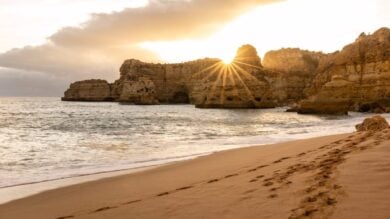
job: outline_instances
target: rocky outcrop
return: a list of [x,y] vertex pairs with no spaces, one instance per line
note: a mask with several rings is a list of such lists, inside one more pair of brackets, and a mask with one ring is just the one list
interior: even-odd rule
[[304,91],[309,86],[315,75],[315,72],[318,67],[319,60],[326,55],[322,53],[308,51],[295,48],[288,48],[279,50],[267,52],[263,60],[263,65],[267,70],[267,81],[269,81],[272,91],[273,96],[272,99],[276,101],[280,105],[284,105],[294,103],[307,97]]
[[[244,45],[238,49],[237,54],[232,64],[225,64],[218,59],[203,59],[190,62],[175,64],[156,64],[146,63],[134,59],[126,60],[120,68],[120,78],[112,84],[107,86],[111,88],[109,93],[106,96],[116,101],[124,103],[145,104],[163,104],[167,103],[171,104],[190,103],[200,108],[265,108],[274,107],[274,103],[271,99],[270,87],[268,81],[264,79],[266,71],[262,68],[260,59],[255,48],[249,45]],[[83,96],[81,89],[74,89],[73,84],[70,89],[66,91],[64,101],[72,96],[72,100],[88,100],[88,96]],[[88,86],[89,92],[97,94],[102,92],[97,89],[101,86],[100,83],[93,86],[93,81],[87,82],[76,82],[84,86]],[[69,95],[72,93],[76,95]]]
[[202,72],[198,74],[194,74],[191,81],[191,103],[200,108],[266,108],[275,107],[274,102],[271,100],[270,87],[268,82],[265,78],[265,71],[262,67],[256,49],[252,46],[248,45],[244,45],[237,50],[236,56],[232,63],[227,65],[219,62],[213,69]]
[[377,115],[370,118],[366,118],[363,122],[363,123],[356,125],[357,132],[358,131],[380,131],[384,129],[386,129],[390,127],[385,118],[382,117]]
[[189,62],[173,64],[152,64],[133,59],[126,60],[120,68],[120,78],[111,85],[102,80],[90,80],[73,83],[65,93],[63,100],[100,101],[114,101],[138,104],[185,104],[189,103],[201,108],[267,108],[276,106],[295,105],[298,113],[345,114],[351,110],[356,111],[381,113],[390,111],[390,29],[383,28],[370,35],[362,34],[355,42],[332,54],[326,54],[291,48],[267,52],[262,63],[255,48],[250,45],[245,45],[239,48],[233,62],[225,65],[220,59],[202,59]]
[[146,104],[138,101],[133,101],[136,99],[140,100],[145,99],[151,100],[156,99],[153,101],[147,101],[147,104],[154,103],[171,103],[169,104],[177,103],[190,103],[191,76],[196,73],[206,69],[220,62],[220,60],[214,59],[205,59],[189,62],[177,64],[157,64],[145,63],[138,60],[131,59],[124,62],[120,69],[120,79],[115,82],[115,92],[121,102],[127,102],[139,104]]
[[131,80],[133,81],[128,80],[122,83],[122,90],[119,97],[119,102],[127,102],[142,105],[152,105],[159,104],[159,101],[156,94],[156,87],[152,80],[149,79],[144,77],[140,77],[136,79],[138,80]]
[[311,97],[310,99],[301,101],[300,105],[297,110],[298,113],[305,114],[347,114],[351,104],[351,96],[354,92],[355,87],[353,83],[340,76],[337,75],[332,77],[332,80],[324,85],[321,90],[317,95]]
[[252,65],[258,67],[262,67],[261,60],[259,56],[258,55],[256,48],[251,45],[247,44],[238,48],[235,58],[233,61],[237,63],[239,63],[247,65]]
[[263,64],[265,68],[276,71],[281,72],[287,73],[294,72],[298,72],[313,73],[317,69],[320,59],[327,55],[319,52],[314,52],[300,49],[296,48],[287,48],[283,49],[272,51],[267,52],[264,57]]
[[[313,80],[310,84],[310,87],[304,91],[310,98],[301,102],[299,112],[306,112],[309,107],[312,112],[335,113],[333,111],[340,112],[332,107],[328,110],[323,107],[324,101],[332,105],[338,105],[339,101],[343,101],[342,108],[347,104],[349,110],[355,111],[386,112],[390,106],[390,30],[387,28],[383,28],[370,35],[362,34],[355,42],[345,47],[340,51],[321,58]],[[343,78],[343,83],[348,85],[348,87],[342,86],[332,86],[332,80],[339,77]],[[347,103],[343,102],[348,99]]]
[[65,92],[64,97],[61,99],[64,101],[113,101],[114,99],[112,96],[111,90],[111,86],[107,81],[103,80],[96,80],[92,79],[94,80],[87,80],[83,81],[75,82],[71,84],[69,89]]

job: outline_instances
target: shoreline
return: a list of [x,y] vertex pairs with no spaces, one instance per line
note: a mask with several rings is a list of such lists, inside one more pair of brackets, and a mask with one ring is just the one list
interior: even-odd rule
[[[280,144],[302,140],[328,136],[330,135],[310,136],[310,135],[302,138],[283,140],[274,143],[254,144],[244,144],[240,146],[235,146],[231,148],[191,155],[161,160],[156,163],[149,163],[149,165],[132,167],[91,173],[81,174],[76,176],[72,176],[54,179],[50,179],[41,181],[30,182],[14,185],[2,187],[0,189],[0,205],[6,204],[10,202],[31,197],[32,196],[48,191],[64,188],[70,186],[101,180],[114,177],[122,176],[139,172],[157,168],[164,166],[192,160],[207,156],[211,156],[216,153],[231,151],[254,147],[270,146]],[[340,134],[333,134],[330,136],[348,134],[350,133],[342,133]],[[166,161],[168,162],[161,162]]]
[[119,170],[107,171],[76,176],[65,177],[58,179],[47,180],[16,185],[4,187],[0,188],[0,205],[6,204],[13,201],[26,198],[48,191],[62,188],[83,183],[85,183],[99,180],[123,175],[130,174],[155,168],[169,164],[169,163],[165,164],[162,164],[140,167]]
[[[44,128],[21,130],[12,127],[2,135],[8,139],[16,139],[3,141],[0,152],[5,158],[2,163],[5,167],[1,173],[3,177],[0,187],[12,186],[29,183],[94,173],[138,167],[170,162],[165,160],[191,154],[206,153],[261,144],[271,144],[287,141],[348,132],[352,132],[354,125],[370,114],[362,114],[358,113],[348,116],[339,117],[310,115],[298,115],[294,113],[286,113],[283,108],[264,110],[250,110],[250,112],[217,110],[208,111],[192,109],[191,107],[165,106],[140,108],[136,106],[126,107],[92,105],[64,107],[60,104],[64,113],[55,114],[55,120],[48,119],[42,124],[29,114],[23,114],[14,126],[23,125],[20,121],[25,121],[32,127],[48,127]],[[42,112],[34,110],[28,113],[38,113],[40,117],[56,110],[58,100],[54,101],[39,98],[23,101],[23,106],[27,106],[35,102],[48,104],[49,108]],[[129,110],[135,112],[124,119],[119,116],[105,116],[101,119],[96,119],[98,114],[111,115],[114,111],[119,115],[130,115]],[[31,138],[17,136],[24,136],[26,131],[31,133],[31,137],[39,138],[31,147],[27,148],[22,145],[30,145]],[[91,125],[87,129],[82,129],[85,122]],[[89,114],[88,118],[83,118],[83,112]],[[158,118],[176,118],[174,119],[162,119],[161,124]],[[120,126],[110,125],[119,122]],[[390,120],[390,113],[385,115]],[[92,139],[89,133],[94,133]],[[144,127],[147,131],[143,133]]]
[[[390,171],[387,167],[390,163],[386,157],[390,154],[390,128],[380,132],[371,134],[358,132],[320,137],[268,145],[256,146],[227,150],[190,160],[181,161],[137,172],[77,184],[48,191],[0,205],[0,218],[125,218],[129,215],[139,218],[184,217],[190,218],[209,217],[236,217],[240,216],[251,217],[298,218],[302,213],[321,217],[333,215],[347,217],[368,216],[369,212],[375,212],[376,218],[384,218],[390,215],[390,211],[387,207],[390,203],[390,189],[385,189],[390,175]],[[369,200],[363,197],[368,194],[373,197]],[[378,161],[383,168],[378,169]]]
[[244,144],[239,146],[235,146],[230,148],[196,154],[185,156],[166,159],[158,160],[154,163],[148,163],[148,165],[125,168],[91,173],[87,173],[74,176],[30,182],[7,186],[0,187],[0,205],[13,201],[26,198],[47,191],[58,189],[82,183],[86,183],[103,179],[108,178],[130,174],[151,169],[158,168],[162,166],[174,164],[180,162],[192,160],[222,152],[243,149],[253,147],[259,147],[268,145],[272,145],[296,141],[320,137],[325,137],[328,135],[310,136],[311,135],[299,138],[285,139],[274,143],[254,144]]

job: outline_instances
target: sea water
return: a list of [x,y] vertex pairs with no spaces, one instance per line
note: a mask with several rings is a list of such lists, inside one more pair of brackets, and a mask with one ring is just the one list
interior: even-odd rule
[[[325,116],[303,115],[285,112],[285,108],[232,110],[224,109],[198,109],[191,105],[169,105],[147,106],[123,105],[116,103],[76,102],[61,102],[59,98],[0,98],[0,189],[15,186],[97,173],[143,167],[196,157],[218,151],[252,145],[261,145],[311,137],[350,132],[354,131],[354,126],[369,115],[353,113],[348,116]],[[390,115],[384,115],[389,119]]]

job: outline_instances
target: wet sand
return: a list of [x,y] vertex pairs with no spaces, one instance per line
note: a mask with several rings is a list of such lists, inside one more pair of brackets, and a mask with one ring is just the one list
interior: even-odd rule
[[76,218],[307,218],[390,218],[390,154],[390,129],[375,133],[363,132],[329,136],[272,145],[250,147],[220,152],[192,160],[180,162],[141,172],[84,183],[44,192],[33,196],[11,202],[0,206],[0,218],[49,218],[53,219]]

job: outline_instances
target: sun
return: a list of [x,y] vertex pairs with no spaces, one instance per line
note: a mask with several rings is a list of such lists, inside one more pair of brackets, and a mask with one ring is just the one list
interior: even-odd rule
[[226,65],[228,65],[232,64],[234,60],[234,56],[223,56],[225,57],[221,57],[222,62]]

